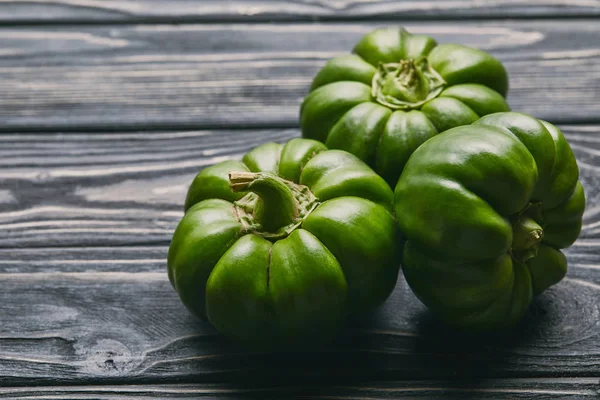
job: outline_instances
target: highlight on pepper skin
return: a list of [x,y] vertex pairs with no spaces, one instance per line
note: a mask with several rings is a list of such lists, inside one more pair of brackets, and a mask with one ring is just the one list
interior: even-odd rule
[[534,297],[563,279],[567,270],[567,260],[561,250],[572,245],[580,234],[586,201],[575,157],[566,139],[556,126],[522,113],[506,112],[487,115],[471,125],[453,128],[427,141],[413,153],[395,187],[395,207],[398,224],[406,240],[403,250],[402,271],[409,285],[419,299],[442,320],[452,326],[471,331],[486,331],[511,327],[521,320]]
[[250,151],[241,161],[229,160],[206,168],[199,172],[189,187],[185,205],[185,214],[175,230],[168,255],[168,270],[170,282],[185,306],[199,318],[209,321],[219,332],[233,340],[253,348],[278,349],[324,344],[333,339],[348,315],[367,311],[382,304],[392,292],[399,274],[400,249],[397,245],[398,231],[393,215],[393,192],[387,183],[355,155],[339,150],[328,150],[324,144],[310,139],[296,138],[284,144],[266,143]]
[[411,34],[401,27],[385,27],[373,30],[360,39],[349,54],[330,59],[314,76],[309,92],[300,106],[300,121],[302,136],[323,142],[331,149],[340,149],[352,153],[368,164],[393,187],[411,154],[424,142],[439,133],[454,127],[473,123],[481,117],[492,113],[511,111],[505,99],[508,91],[508,76],[502,63],[487,52],[459,44],[438,44],[433,37]]

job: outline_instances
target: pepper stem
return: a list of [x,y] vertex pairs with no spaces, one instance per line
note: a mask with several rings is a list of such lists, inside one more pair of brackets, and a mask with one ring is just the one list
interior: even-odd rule
[[514,256],[520,261],[524,262],[536,256],[538,251],[539,245],[543,237],[543,229],[534,219],[526,215],[523,215],[517,219],[513,225],[513,234],[512,251]]
[[290,185],[292,183],[269,173],[235,172],[229,172],[230,186],[233,192],[252,191],[258,196],[258,198],[253,210],[254,221],[262,226],[263,231],[276,232],[281,228],[294,223],[299,215],[299,203]]
[[428,64],[427,59],[423,57],[417,60],[409,59],[405,60],[401,60],[397,63],[384,63],[380,64],[372,82],[372,96],[380,103],[393,109],[400,109],[405,110],[417,108],[436,97],[440,94],[446,84],[445,80]]

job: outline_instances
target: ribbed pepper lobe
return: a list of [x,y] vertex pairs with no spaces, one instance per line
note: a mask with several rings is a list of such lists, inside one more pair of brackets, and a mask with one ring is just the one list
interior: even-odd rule
[[512,326],[522,318],[533,297],[561,280],[567,271],[566,259],[559,249],[570,246],[578,236],[585,207],[585,198],[572,152],[562,133],[553,125],[524,114],[508,112],[492,114],[471,125],[454,128],[432,138],[418,148],[408,161],[395,189],[396,218],[406,241],[403,252],[403,271],[408,283],[419,299],[447,323],[467,330],[488,330]]

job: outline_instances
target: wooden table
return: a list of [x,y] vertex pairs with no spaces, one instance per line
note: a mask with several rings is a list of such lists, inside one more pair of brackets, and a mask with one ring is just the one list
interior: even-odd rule
[[[600,4],[597,0],[424,1],[272,0],[223,1],[219,0],[17,0],[0,2],[0,260],[0,397],[15,399],[85,399],[256,398],[385,399],[405,396],[439,398],[575,398],[600,396]],[[488,50],[504,62],[510,76],[510,107],[559,124],[575,151],[588,201],[581,238],[568,251],[568,277],[537,299],[522,324],[505,336],[468,337],[452,331],[437,322],[414,297],[401,277],[392,297],[372,315],[349,321],[337,342],[323,351],[267,355],[234,347],[186,311],[167,280],[165,260],[170,238],[181,216],[186,187],[201,168],[227,158],[236,158],[261,142],[286,140],[298,136],[298,108],[312,77],[330,56],[348,52],[359,37],[377,26],[403,24],[412,32],[432,35],[440,42],[458,42]]]

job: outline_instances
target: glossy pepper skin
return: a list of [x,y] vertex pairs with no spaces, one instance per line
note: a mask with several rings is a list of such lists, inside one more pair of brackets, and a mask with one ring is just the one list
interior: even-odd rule
[[567,272],[567,260],[560,250],[573,244],[580,232],[585,204],[584,190],[579,180],[579,170],[571,148],[560,130],[551,124],[521,113],[508,112],[491,114],[470,125],[451,129],[431,139],[416,150],[409,160],[395,188],[395,207],[400,228],[406,239],[403,251],[403,272],[409,285],[422,302],[448,324],[467,330],[478,331],[509,328],[522,318],[533,297],[560,281]]
[[225,161],[203,169],[195,178],[188,191],[184,216],[175,230],[168,256],[168,271],[170,282],[187,308],[197,316],[208,321],[222,334],[249,347],[275,349],[322,344],[333,338],[348,313],[365,311],[381,304],[393,290],[400,268],[397,228],[393,215],[393,191],[374,171],[352,154],[338,150],[328,150],[321,142],[296,137],[284,144],[267,143],[253,149],[239,161]]
[[323,141],[330,149],[342,149],[357,156],[369,165],[393,187],[410,155],[421,144],[438,133],[457,126],[471,124],[484,115],[510,110],[505,98],[508,90],[508,77],[502,63],[486,52],[458,44],[439,44],[431,37],[411,34],[399,27],[378,28],[364,36],[356,43],[352,53],[331,59],[314,77],[310,91],[301,105],[300,116],[302,137]]

